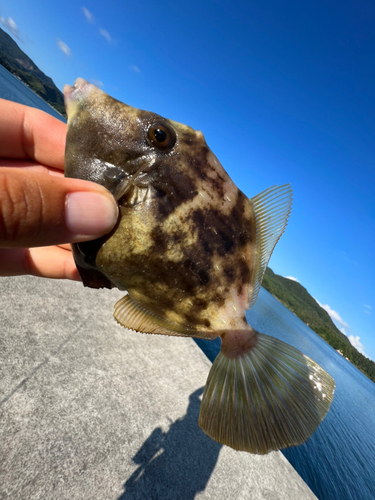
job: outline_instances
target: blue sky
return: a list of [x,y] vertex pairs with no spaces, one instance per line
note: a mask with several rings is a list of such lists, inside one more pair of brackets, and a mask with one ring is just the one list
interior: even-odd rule
[[80,76],[98,85],[116,98],[138,108],[147,109],[202,130],[209,145],[238,186],[250,197],[272,185],[291,182],[294,193],[294,204],[289,224],[270,261],[270,266],[276,273],[297,279],[326,309],[359,349],[375,361],[375,282],[374,259],[375,220],[375,3],[363,0],[343,1],[322,0],[190,1],[89,2],[25,0],[0,1],[0,24],[60,89]]

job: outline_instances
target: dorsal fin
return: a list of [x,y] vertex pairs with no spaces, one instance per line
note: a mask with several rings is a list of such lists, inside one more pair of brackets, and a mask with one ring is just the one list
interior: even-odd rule
[[256,231],[257,235],[254,256],[254,272],[252,281],[249,292],[249,307],[252,307],[256,301],[264,274],[274,248],[282,234],[286,226],[291,209],[292,199],[292,190],[290,184],[280,186],[274,186],[264,191],[251,199],[255,215],[256,223]]
[[140,305],[136,302],[127,294],[115,304],[115,309],[114,316],[118,323],[126,328],[143,333],[168,335],[173,336],[192,337],[208,339],[213,339],[217,337],[217,332],[207,332],[197,331],[182,325],[177,324],[157,316]]

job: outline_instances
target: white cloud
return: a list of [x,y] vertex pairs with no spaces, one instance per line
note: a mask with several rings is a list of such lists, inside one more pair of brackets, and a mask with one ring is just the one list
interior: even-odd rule
[[58,41],[58,46],[63,53],[67,56],[70,57],[71,55],[71,51],[69,47],[63,41],[59,40]]
[[15,22],[12,18],[8,17],[6,20],[4,17],[0,17],[0,21],[3,26],[14,36],[20,40],[21,40],[19,34],[19,30]]
[[105,38],[106,38],[108,42],[111,42],[111,37],[107,30],[103,29],[99,29],[100,34]]
[[137,73],[140,73],[141,71],[136,65],[132,65],[130,68],[131,70]]
[[299,280],[296,278],[292,276],[286,276],[284,277],[288,279],[299,283]]
[[364,351],[364,348],[361,342],[360,343],[360,338],[359,336],[355,336],[351,335],[348,337],[353,347],[354,347],[360,352],[367,357]]
[[330,307],[328,304],[324,305],[319,302],[319,301],[315,299],[320,306],[321,307],[326,311],[333,320],[340,324],[345,328],[350,328],[348,324],[340,317],[339,313],[332,309]]
[[364,310],[365,313],[369,315],[371,315],[372,306],[365,304],[364,305],[365,309]]
[[364,307],[371,310],[372,308],[372,306],[365,304],[364,303]]
[[[350,334],[350,336],[346,330],[347,328],[350,332],[350,326],[344,321],[342,319],[338,313],[332,309],[331,309],[329,305],[322,305],[319,301],[315,299],[319,306],[326,310],[329,315],[333,320],[342,325],[342,328],[340,328],[340,331],[347,336],[349,340],[353,347],[354,347],[361,353],[365,356],[368,357],[364,351],[364,346],[360,341],[360,337]],[[372,306],[367,306],[370,307]]]
[[88,22],[93,24],[94,22],[94,18],[93,14],[87,9],[88,8],[82,7],[82,10],[85,17]]

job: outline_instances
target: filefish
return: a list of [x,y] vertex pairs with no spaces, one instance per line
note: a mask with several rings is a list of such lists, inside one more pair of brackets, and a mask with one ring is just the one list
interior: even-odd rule
[[120,325],[137,332],[209,339],[221,338],[221,350],[211,368],[203,395],[198,424],[209,437],[235,449],[260,454],[304,443],[324,418],[332,402],[335,385],[331,376],[312,360],[290,345],[255,330],[247,322],[245,312],[255,303],[270,256],[287,223],[292,204],[292,192],[289,184],[272,187],[250,199],[236,186],[207,145],[201,132],[151,112],[139,110],[114,99],[98,88],[82,79],[77,79],[74,85],[63,87],[68,118],[65,164],[65,176],[93,181],[106,187],[117,201],[120,213],[117,225],[108,235],[98,239],[73,245],[74,258],[84,285],[95,288],[114,287],[127,292],[115,305],[114,316]]

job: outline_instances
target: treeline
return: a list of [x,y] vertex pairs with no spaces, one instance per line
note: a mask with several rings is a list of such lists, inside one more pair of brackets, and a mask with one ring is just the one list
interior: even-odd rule
[[18,46],[11,37],[0,28],[0,64],[4,66],[8,71],[17,77],[28,86],[37,94],[61,114],[66,117],[63,94],[56,86],[51,78],[45,75],[35,64]]
[[347,337],[337,329],[327,312],[322,308],[300,283],[283,277],[276,274],[269,268],[267,268],[262,285],[274,296],[336,350],[340,350],[343,356],[347,358],[370,379],[375,383],[375,363],[361,354],[358,350],[353,347]]

